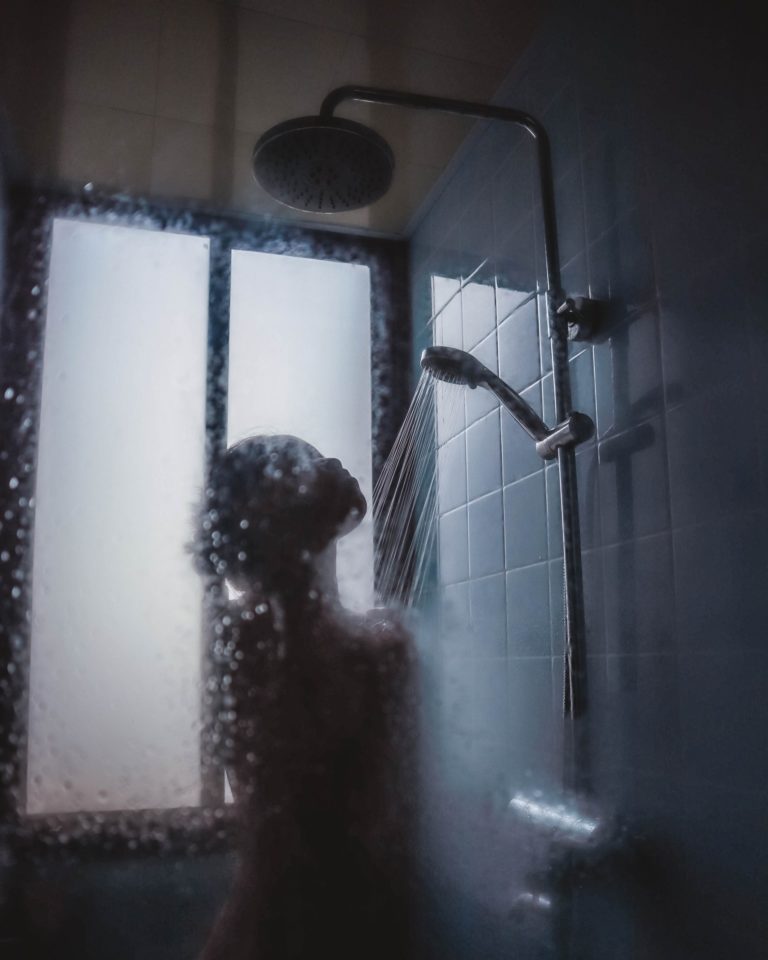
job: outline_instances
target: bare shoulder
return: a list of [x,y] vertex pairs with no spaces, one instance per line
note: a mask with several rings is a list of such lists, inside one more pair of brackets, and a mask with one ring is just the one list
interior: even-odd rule
[[412,636],[404,622],[400,611],[390,608],[376,608],[368,611],[364,618],[366,635],[372,648],[379,654],[389,659],[405,662],[411,659],[413,646]]

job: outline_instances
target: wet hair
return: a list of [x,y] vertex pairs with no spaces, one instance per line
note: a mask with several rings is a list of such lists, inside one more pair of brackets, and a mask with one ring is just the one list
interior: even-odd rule
[[200,522],[199,554],[204,570],[226,578],[234,586],[258,584],[271,589],[299,579],[317,554],[326,548],[342,531],[349,522],[359,520],[365,512],[366,505],[357,485],[336,460],[327,460],[311,445],[293,436],[253,436],[232,446],[213,466]]

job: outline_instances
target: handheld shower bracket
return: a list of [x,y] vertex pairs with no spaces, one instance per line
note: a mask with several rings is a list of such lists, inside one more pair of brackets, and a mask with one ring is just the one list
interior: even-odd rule
[[594,424],[590,417],[580,412],[572,412],[563,422],[551,430],[544,439],[536,443],[536,451],[543,460],[550,460],[557,458],[557,452],[560,447],[575,446],[591,438],[594,433]]

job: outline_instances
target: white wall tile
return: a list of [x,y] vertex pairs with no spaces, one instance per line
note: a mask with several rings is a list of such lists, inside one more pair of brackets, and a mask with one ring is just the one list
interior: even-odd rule
[[228,50],[223,56],[219,44],[228,40],[222,31],[225,27],[221,20],[229,16],[236,27],[238,14],[231,8],[206,0],[167,0],[163,5],[157,92],[157,114],[161,116],[203,124],[222,123],[225,118],[217,115],[217,89],[221,80],[220,71],[236,70],[236,50]]
[[77,183],[93,182],[99,186],[146,193],[150,188],[154,126],[153,117],[98,105],[70,102],[64,109],[58,165],[59,174],[65,179]]
[[154,114],[159,59],[160,7],[154,0],[75,0],[68,44],[65,91],[68,99],[149,114]]
[[205,199],[211,196],[214,171],[214,144],[215,130],[210,126],[158,117],[155,122],[155,135],[152,162],[151,190],[160,196]]

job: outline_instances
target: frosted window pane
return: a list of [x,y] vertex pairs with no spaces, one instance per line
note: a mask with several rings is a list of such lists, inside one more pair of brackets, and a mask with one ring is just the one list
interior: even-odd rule
[[[232,253],[232,273],[229,362],[228,443],[256,434],[293,434],[316,446],[324,456],[337,457],[358,480],[369,504],[371,500],[371,418],[370,293],[368,268],[360,265],[241,251]],[[362,611],[373,604],[373,549],[371,510],[361,525],[339,543],[338,563],[341,598],[348,606]]]
[[27,799],[28,813],[107,809],[166,808],[200,803],[201,634],[202,588],[185,547],[192,535],[192,511],[203,486],[209,241],[203,238],[58,219],[54,225],[49,283],[36,488]]

